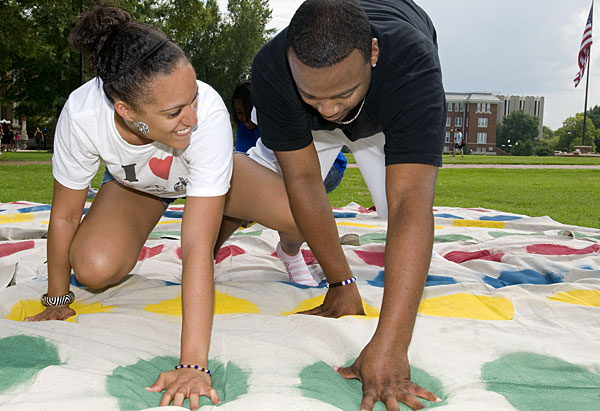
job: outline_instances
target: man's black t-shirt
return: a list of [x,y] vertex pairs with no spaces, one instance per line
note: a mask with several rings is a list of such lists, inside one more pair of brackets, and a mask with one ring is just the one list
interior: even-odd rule
[[380,53],[376,68],[372,72],[371,84],[361,112],[356,121],[346,126],[326,121],[315,109],[303,102],[295,86],[288,63],[285,47],[287,28],[281,32],[261,49],[254,59],[252,69],[252,94],[264,145],[276,151],[290,151],[304,148],[312,142],[311,130],[317,130],[341,128],[351,141],[370,136],[380,131],[384,131],[386,165],[401,163],[419,163],[441,166],[446,118],[446,105],[436,41],[436,33],[432,23],[424,11],[409,0],[362,0],[361,4],[370,20],[374,37],[378,39]]

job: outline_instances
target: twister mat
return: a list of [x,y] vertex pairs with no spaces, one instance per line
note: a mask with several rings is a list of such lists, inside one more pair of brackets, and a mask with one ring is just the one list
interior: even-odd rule
[[[443,403],[425,405],[442,410],[599,410],[600,402],[600,230],[563,225],[543,216],[537,218],[485,209],[439,208],[435,208],[435,249],[409,352],[414,380],[443,398]],[[149,238],[131,275],[123,282],[101,292],[91,291],[72,280],[77,316],[63,322],[25,323],[20,320],[41,310],[39,299],[47,285],[45,236],[51,206],[24,202],[0,204],[0,410],[139,410],[157,407],[161,394],[145,392],[161,371],[170,369],[178,362],[181,303],[179,235],[183,206],[170,206]],[[357,280],[368,316],[332,319],[292,314],[321,303],[326,290],[322,284],[316,289],[289,283],[283,264],[273,255],[278,240],[277,233],[256,224],[236,232],[217,255],[215,316],[209,363],[222,404],[213,407],[205,398],[202,410],[359,410],[361,394],[360,382],[342,380],[330,366],[349,364],[369,340],[377,323],[384,282],[383,256],[387,225],[372,211],[353,203],[334,211],[340,235],[357,233],[360,244],[342,246]],[[307,247],[302,253],[317,279],[323,279],[317,263]],[[384,410],[380,402],[375,409]]]

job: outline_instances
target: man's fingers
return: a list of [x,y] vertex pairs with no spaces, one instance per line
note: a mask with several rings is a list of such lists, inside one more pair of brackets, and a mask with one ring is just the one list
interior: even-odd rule
[[313,315],[320,313],[323,309],[323,306],[319,306],[312,309],[304,311],[299,312],[296,314]]
[[434,394],[428,390],[418,385],[413,383],[409,387],[408,391],[414,395],[422,398],[432,402],[441,402],[441,399]]
[[352,367],[333,367],[338,373],[340,376],[346,379],[359,379],[359,378],[358,374],[356,374]]
[[368,385],[363,382],[363,397],[360,408],[361,411],[372,411],[374,405],[378,398],[377,392],[374,385]]
[[400,410],[396,396],[392,393],[390,389],[388,388],[387,390],[383,392],[380,396],[381,401],[384,402],[387,411],[398,411]]
[[418,400],[418,398],[414,395],[405,390],[401,389],[403,390],[399,390],[396,399],[401,402],[405,404],[414,410],[417,410],[425,408],[422,402]]

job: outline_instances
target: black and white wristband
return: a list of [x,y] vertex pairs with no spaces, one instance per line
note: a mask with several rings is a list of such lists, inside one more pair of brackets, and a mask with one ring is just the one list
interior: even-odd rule
[[69,293],[63,296],[49,297],[45,294],[42,296],[41,301],[42,305],[46,307],[60,306],[64,305],[68,305],[74,302],[75,296],[73,292],[69,290]]
[[347,285],[353,283],[357,280],[356,276],[354,276],[346,280],[336,283],[331,284],[327,283],[326,282],[326,287],[331,288],[333,288]]

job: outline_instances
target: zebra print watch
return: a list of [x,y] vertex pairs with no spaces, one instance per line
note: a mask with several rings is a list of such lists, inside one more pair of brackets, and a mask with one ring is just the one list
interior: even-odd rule
[[46,307],[66,305],[70,304],[75,300],[75,296],[73,292],[69,290],[69,293],[65,295],[61,296],[53,297],[48,297],[46,293],[42,296],[41,301],[42,305]]

